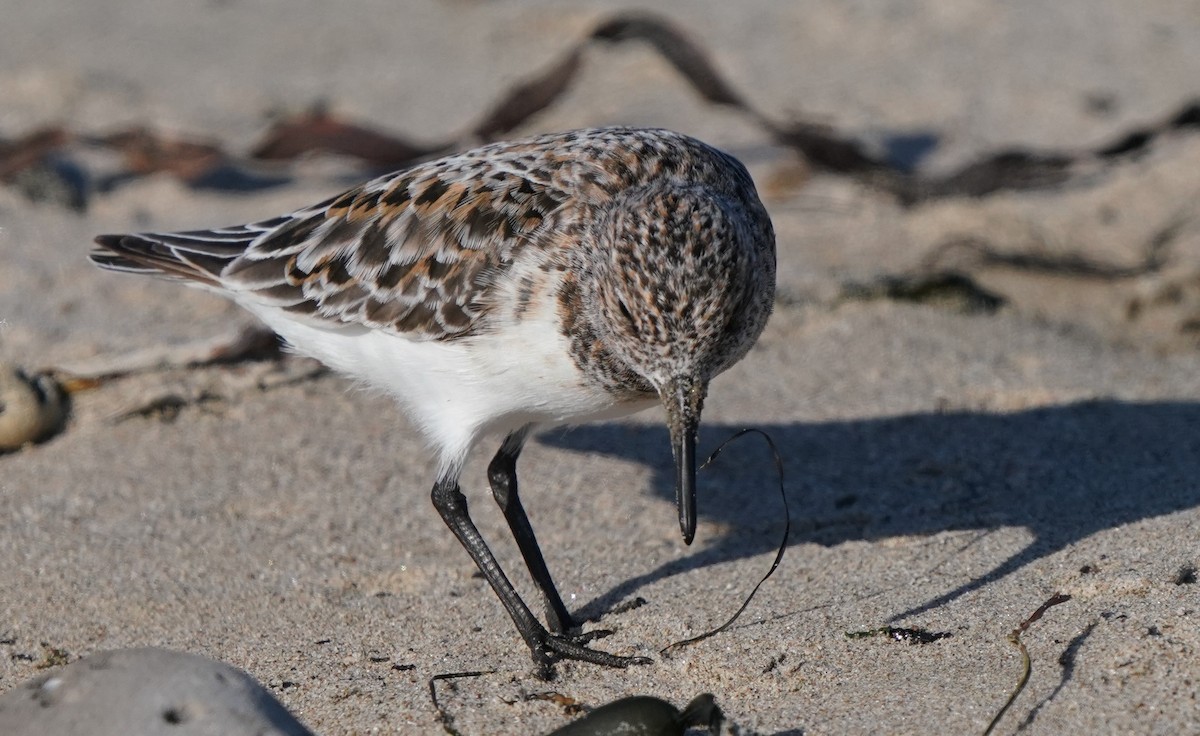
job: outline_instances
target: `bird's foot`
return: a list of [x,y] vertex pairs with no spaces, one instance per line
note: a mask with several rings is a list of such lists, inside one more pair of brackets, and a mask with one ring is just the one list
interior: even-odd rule
[[614,668],[624,668],[634,665],[643,665],[653,663],[650,658],[638,656],[620,656],[585,646],[592,641],[609,636],[613,633],[607,629],[587,632],[574,634],[558,634],[546,632],[531,649],[532,654],[540,678],[548,680],[553,678],[553,666],[556,662],[564,660],[574,660]]
[[585,632],[576,630],[569,633],[558,634],[564,639],[580,645],[585,645],[591,642],[608,637],[614,634],[614,631],[610,629],[597,629]]

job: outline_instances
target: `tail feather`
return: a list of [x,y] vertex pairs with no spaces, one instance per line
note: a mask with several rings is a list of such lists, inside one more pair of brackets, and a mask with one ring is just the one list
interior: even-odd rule
[[129,273],[163,275],[169,277],[198,282],[210,286],[220,286],[220,274],[229,263],[244,252],[249,243],[244,232],[237,239],[226,233],[192,233],[134,234],[99,235],[94,241],[100,247],[89,254],[90,260],[99,267],[110,270]]

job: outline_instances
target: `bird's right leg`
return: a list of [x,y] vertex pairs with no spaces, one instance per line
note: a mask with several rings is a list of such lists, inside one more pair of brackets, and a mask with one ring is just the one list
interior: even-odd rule
[[588,648],[567,636],[547,631],[523,601],[503,572],[482,536],[469,517],[466,500],[459,488],[456,477],[450,476],[441,479],[434,485],[431,496],[434,505],[447,525],[470,555],[508,612],[519,632],[531,650],[532,657],[542,674],[548,675],[553,662],[559,659],[572,659],[606,666],[623,668],[631,664],[642,664],[651,661],[641,657],[624,657]]

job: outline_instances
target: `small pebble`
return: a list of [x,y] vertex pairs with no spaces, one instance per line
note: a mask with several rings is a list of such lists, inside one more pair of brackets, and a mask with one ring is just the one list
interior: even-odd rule
[[63,392],[52,377],[42,374],[28,375],[16,366],[0,363],[0,451],[14,450],[45,438],[60,428],[66,416],[66,403]]

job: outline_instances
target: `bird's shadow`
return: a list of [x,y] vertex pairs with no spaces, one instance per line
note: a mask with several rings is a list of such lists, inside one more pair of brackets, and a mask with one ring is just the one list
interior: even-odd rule
[[[894,612],[892,622],[938,607],[1003,578],[1094,533],[1200,505],[1200,404],[1187,402],[1135,403],[1103,400],[1008,413],[934,413],[848,421],[757,425],[772,437],[782,453],[793,520],[791,543],[837,543],[960,530],[1026,529],[1034,538],[1025,548],[995,563],[992,569],[907,610]],[[577,615],[592,619],[656,580],[709,565],[775,550],[783,517],[772,462],[763,448],[729,448],[699,479],[700,517],[718,521],[729,531],[703,549],[624,582],[584,605]],[[600,452],[649,465],[655,472],[651,493],[674,500],[674,473],[664,427],[601,423],[550,433],[540,439],[546,445],[584,452]],[[699,456],[742,427],[710,423],[701,430]]]

